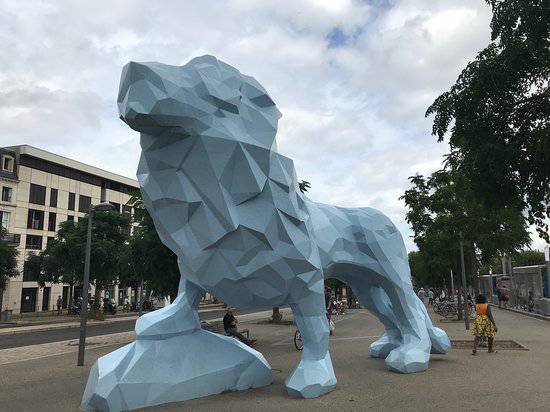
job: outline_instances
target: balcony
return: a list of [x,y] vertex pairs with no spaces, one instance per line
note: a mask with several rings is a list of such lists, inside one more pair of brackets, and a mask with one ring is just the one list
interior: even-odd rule
[[19,245],[21,240],[21,236],[20,234],[16,234],[8,233],[1,236],[2,240],[14,245]]

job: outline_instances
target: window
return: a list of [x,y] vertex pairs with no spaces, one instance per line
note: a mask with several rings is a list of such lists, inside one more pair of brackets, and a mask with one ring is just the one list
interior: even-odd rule
[[68,204],[68,210],[75,210],[75,193],[69,193]]
[[30,186],[29,203],[41,205],[45,205],[46,189],[46,187],[41,185],[31,184]]
[[10,212],[0,211],[0,217],[1,227],[7,231],[8,231],[9,226]]
[[24,262],[23,271],[23,281],[36,281],[37,279],[35,275],[37,275],[31,271],[27,261]]
[[50,193],[50,207],[57,207],[58,193],[58,189],[51,188]]
[[13,189],[10,187],[2,187],[2,201],[9,202],[13,201],[12,200]]
[[28,217],[27,228],[32,229],[43,230],[44,226],[44,211],[29,209],[28,212]]
[[13,172],[14,160],[14,158],[10,156],[6,156],[6,154],[3,158],[2,165],[2,169],[5,171]]
[[79,198],[79,211],[82,212],[88,212],[90,208],[91,204],[91,197],[82,195],[80,195]]
[[47,239],[47,245],[48,247],[51,243],[52,242],[55,240],[55,237],[48,236]]
[[131,214],[131,208],[132,210],[131,206],[127,205],[122,205],[122,213],[129,214]]
[[122,206],[118,203],[114,202],[109,202],[110,204],[114,206],[115,209],[114,210],[120,213],[120,206]]
[[42,236],[31,235],[27,235],[26,238],[26,249],[40,250],[42,247]]
[[74,216],[70,215],[67,216],[67,221],[75,222],[74,221]]
[[49,213],[48,226],[48,231],[56,231],[56,213],[51,212]]

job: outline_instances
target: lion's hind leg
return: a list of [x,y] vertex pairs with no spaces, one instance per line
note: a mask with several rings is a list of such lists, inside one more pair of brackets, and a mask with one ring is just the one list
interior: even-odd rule
[[376,358],[386,358],[391,351],[401,345],[401,333],[398,327],[396,319],[391,307],[390,301],[383,289],[368,282],[368,274],[364,273],[344,280],[351,287],[358,298],[362,306],[374,314],[385,327],[385,331],[383,335],[369,346],[369,356]]
[[451,343],[445,331],[441,329],[434,326],[427,312],[425,305],[417,298],[420,310],[424,317],[426,325],[431,342],[431,354],[446,354],[451,347]]
[[411,285],[403,284],[396,282],[387,281],[384,288],[389,298],[402,335],[402,344],[398,347],[391,351],[386,359],[386,364],[390,370],[403,373],[409,373],[423,371],[428,368],[431,348],[431,342],[426,325],[425,318],[416,303],[417,298]]

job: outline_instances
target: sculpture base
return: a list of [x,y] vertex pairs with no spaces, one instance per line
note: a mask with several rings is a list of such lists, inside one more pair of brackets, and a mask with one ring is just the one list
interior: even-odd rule
[[201,330],[194,333],[176,336],[168,339],[150,339],[138,340],[98,359],[91,369],[81,405],[83,410],[108,411],[128,410],[172,402],[181,401],[231,391],[267,386],[272,383],[272,375],[270,366],[262,354],[235,339]]

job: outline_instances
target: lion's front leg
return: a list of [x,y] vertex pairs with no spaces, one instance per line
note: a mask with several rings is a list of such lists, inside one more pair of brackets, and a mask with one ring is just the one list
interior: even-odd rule
[[333,390],[337,383],[328,349],[329,327],[326,315],[324,296],[321,290],[310,294],[302,299],[297,303],[291,304],[296,325],[302,335],[303,347],[300,363],[286,380],[286,385],[289,395],[297,397],[311,398],[320,396]]
[[200,329],[200,320],[198,314],[198,308],[203,290],[196,285],[190,282],[185,280],[182,274],[177,298],[169,305],[165,307],[146,314],[139,318],[136,323],[135,330],[137,339],[164,338],[181,334],[192,333]]
[[216,394],[229,390],[242,390],[272,384],[271,367],[260,353],[233,338],[201,330],[197,311],[202,289],[189,281],[182,280],[178,297],[171,305],[143,316],[136,324],[137,340],[98,359],[91,370],[81,406],[85,410],[128,410]]

